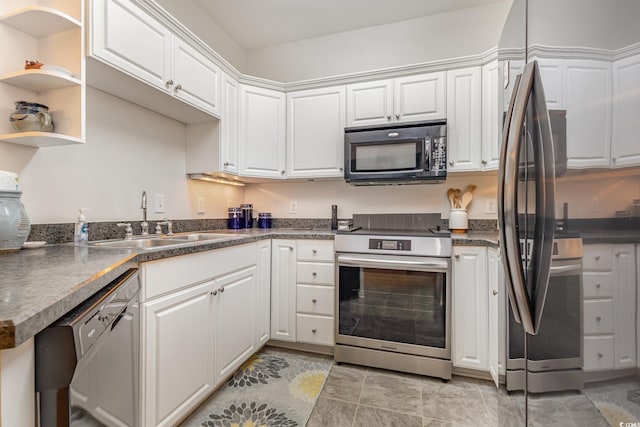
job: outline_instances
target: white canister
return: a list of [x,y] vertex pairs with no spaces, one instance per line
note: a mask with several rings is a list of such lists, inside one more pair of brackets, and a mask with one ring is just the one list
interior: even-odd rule
[[15,251],[20,250],[30,234],[30,221],[23,204],[20,201],[21,192],[17,191],[0,191],[0,253]]
[[460,209],[451,209],[450,213],[449,222],[449,228],[452,232],[457,233],[464,233],[468,228],[468,217],[466,209],[458,208]]

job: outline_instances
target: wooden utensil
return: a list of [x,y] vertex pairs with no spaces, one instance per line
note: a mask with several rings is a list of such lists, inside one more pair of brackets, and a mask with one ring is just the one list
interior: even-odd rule
[[453,210],[454,206],[454,202],[455,190],[451,188],[449,188],[447,192],[447,197],[449,198],[451,207]]
[[460,202],[461,200],[461,195],[462,193],[460,189],[455,189],[454,198],[454,202],[455,208],[460,208],[461,206]]
[[471,192],[466,192],[462,194],[461,204],[461,208],[464,209],[466,209],[473,197]]

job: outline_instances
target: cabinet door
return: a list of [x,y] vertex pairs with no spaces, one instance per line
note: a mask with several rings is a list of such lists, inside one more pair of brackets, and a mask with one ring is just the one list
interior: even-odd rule
[[273,239],[272,244],[271,297],[271,338],[280,340],[296,342],[296,240],[287,240]]
[[251,267],[216,279],[214,285],[217,291],[216,300],[216,349],[216,385],[223,381],[230,375],[247,359],[256,351],[255,328],[254,314],[257,308],[257,269],[255,265]]
[[499,103],[501,91],[499,84],[499,69],[497,61],[482,66],[482,104],[481,108],[482,120],[482,147],[481,166],[483,170],[493,170],[498,169],[500,156],[501,136],[501,108]]
[[347,95],[347,119],[346,117],[347,126],[357,126],[377,124],[383,124],[391,122],[393,110],[393,80],[383,80],[377,81],[352,84],[347,85],[346,89]]
[[486,248],[482,247],[453,247],[453,297],[452,301],[453,313],[453,336],[452,353],[454,366],[488,371],[488,354],[487,350],[488,336],[488,306],[487,263]]
[[596,167],[610,167],[611,130],[611,64],[603,61],[573,60],[565,60],[566,96],[565,97],[567,114],[567,167],[576,169]]
[[270,326],[271,322],[271,240],[266,240],[258,243],[257,248],[257,285],[256,311],[254,316],[256,332],[256,349],[265,344],[270,338],[271,334],[271,330]]
[[239,169],[238,158],[238,151],[239,143],[238,139],[239,133],[238,123],[239,111],[239,86],[238,82],[229,76],[223,73],[221,94],[222,98],[222,107],[220,124],[221,152],[221,167],[224,172],[234,174],[238,174]]
[[565,106],[563,94],[564,83],[563,74],[563,61],[558,59],[539,58],[541,59],[536,59],[539,65],[539,69],[542,80],[546,101],[548,109],[565,109]]
[[204,111],[215,115],[219,115],[220,80],[220,69],[209,59],[192,47],[174,36],[173,41],[173,92],[176,97]]
[[414,121],[442,119],[446,117],[445,94],[445,72],[430,73],[394,79],[394,119],[398,121]]
[[143,399],[145,419],[142,425],[167,426],[174,425],[200,401],[212,391],[215,383],[214,364],[214,341],[213,282],[206,282],[200,285],[170,294],[143,304],[143,326],[142,331],[143,353],[142,364],[144,387]]
[[640,165],[640,145],[637,140],[640,133],[640,121],[634,112],[640,111],[640,74],[640,54],[635,56],[614,62],[613,69],[612,140],[611,154],[613,167],[619,167]]
[[241,175],[270,178],[285,178],[286,139],[285,126],[286,117],[285,110],[285,98],[283,93],[276,91],[245,85],[241,85],[240,110],[240,144]]
[[309,90],[287,93],[287,177],[343,177],[343,169],[344,137],[345,115],[345,86]]
[[614,245],[613,268],[613,295],[614,313],[615,369],[631,368],[636,366],[636,330],[635,326],[636,306],[636,284],[635,245],[631,244]]
[[498,252],[493,249],[487,249],[487,268],[488,290],[488,364],[490,375],[498,388],[499,382],[500,346],[499,342],[500,332],[499,318],[500,308],[500,301],[504,301],[504,295],[499,292],[500,288],[500,283],[499,273],[500,269]]
[[449,160],[448,171],[452,172],[461,171],[475,171],[480,170],[481,164],[481,74],[480,66],[447,71],[447,132],[448,156]]
[[96,0],[93,6],[92,55],[153,86],[166,92],[171,91],[168,82],[171,78],[172,35],[169,30],[151,18],[131,2],[123,0]]

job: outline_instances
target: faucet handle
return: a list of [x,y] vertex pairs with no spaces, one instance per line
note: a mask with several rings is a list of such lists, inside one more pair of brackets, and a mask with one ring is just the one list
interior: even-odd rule
[[126,240],[130,240],[133,236],[133,230],[130,223],[118,223],[116,224],[118,227],[125,228],[125,235],[124,239]]
[[166,225],[167,224],[166,221],[158,221],[155,226],[155,234],[157,235],[161,235],[162,233],[162,225]]
[[162,221],[167,224],[167,235],[170,236],[174,234],[172,230],[172,222],[170,219],[166,218]]

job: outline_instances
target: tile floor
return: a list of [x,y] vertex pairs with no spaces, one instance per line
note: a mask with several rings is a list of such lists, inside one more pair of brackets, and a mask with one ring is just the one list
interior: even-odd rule
[[[306,427],[331,427],[398,426],[407,427],[446,426],[451,427],[456,426],[524,426],[523,412],[514,404],[523,396],[517,393],[508,394],[503,390],[497,390],[492,382],[456,376],[446,384],[438,379],[346,364],[338,365],[334,364],[310,417]],[[609,425],[585,395],[577,392],[547,394],[531,399],[529,426],[568,426],[605,427]]]

